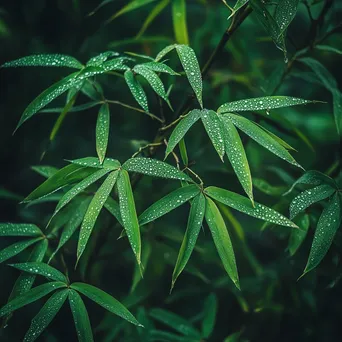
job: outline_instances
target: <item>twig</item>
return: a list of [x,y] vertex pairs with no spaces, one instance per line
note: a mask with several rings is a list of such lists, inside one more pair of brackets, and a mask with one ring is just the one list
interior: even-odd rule
[[132,156],[132,158],[134,158],[138,155],[144,150],[148,148],[158,146],[164,144],[160,142],[158,143],[150,143],[146,145],[139,148],[137,152],[135,152]]

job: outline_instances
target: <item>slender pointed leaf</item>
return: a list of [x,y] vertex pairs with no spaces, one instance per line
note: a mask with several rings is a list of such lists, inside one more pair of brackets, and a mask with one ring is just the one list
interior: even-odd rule
[[274,210],[256,202],[255,202],[253,207],[249,199],[240,195],[224,189],[219,188],[212,186],[205,189],[205,193],[215,200],[216,200],[234,209],[253,217],[258,218],[265,221],[274,223],[278,225],[291,227],[298,228],[297,225],[292,222],[284,216]]
[[301,214],[294,220],[297,225],[298,225],[300,229],[294,229],[291,231],[288,248],[289,250],[290,255],[293,256],[296,252],[303,242],[307,234],[309,228],[310,222],[309,215],[305,214]]
[[96,129],[96,148],[100,163],[103,163],[106,154],[109,136],[110,122],[110,116],[109,107],[107,103],[101,106],[99,112],[97,120]]
[[38,286],[19,296],[15,298],[0,309],[0,317],[7,315],[7,314],[31,303],[41,298],[55,290],[61,288],[66,287],[66,284],[61,282],[50,282],[45,284]]
[[0,236],[31,236],[33,237],[38,236],[42,236],[42,232],[41,231],[36,225],[32,224],[6,223],[0,223]]
[[302,192],[297,196],[293,199],[290,205],[290,217],[291,219],[307,208],[314,203],[318,202],[332,195],[336,190],[329,185],[323,184],[311,189],[306,190]]
[[157,72],[166,73],[170,75],[175,76],[180,75],[172,69],[167,65],[162,63],[156,62],[152,61],[154,62],[149,62],[142,64],[145,66],[152,70],[152,71]]
[[60,290],[53,294],[34,318],[32,319],[30,327],[25,336],[23,342],[32,342],[36,340],[52,321],[61,308],[65,301],[68,296],[69,290]]
[[[96,101],[92,101],[81,105],[75,106],[69,109],[69,112],[77,112],[92,108],[100,104],[100,102]],[[59,107],[55,108],[46,108],[40,111],[40,113],[58,113],[62,112],[64,108],[62,107]]]
[[87,310],[81,297],[77,292],[73,290],[69,290],[69,302],[74,321],[79,342],[92,342],[94,341],[91,327]]
[[210,198],[206,198],[206,208],[205,217],[211,232],[215,245],[224,267],[227,273],[231,279],[238,289],[240,289],[238,273],[236,263],[235,256],[233,248],[228,231],[222,216],[219,210],[214,202]]
[[173,25],[175,36],[176,42],[179,44],[189,44],[188,31],[187,27],[186,14],[186,1],[184,0],[172,0],[172,13]]
[[321,50],[323,51],[332,52],[337,54],[342,55],[342,50],[336,48],[328,45],[315,45],[315,49]]
[[74,160],[68,160],[70,163],[78,165],[85,167],[100,168],[105,168],[109,170],[114,170],[119,169],[121,165],[119,161],[115,159],[109,158],[105,158],[104,163],[103,161],[102,165],[97,157],[84,157],[86,158],[82,158]]
[[280,0],[277,5],[276,7],[275,14],[275,20],[277,23],[280,29],[280,33],[284,33],[294,18],[297,12],[297,8],[298,6],[299,0]]
[[115,57],[119,56],[119,53],[112,51],[106,51],[89,59],[89,60],[86,65],[87,66],[101,66],[107,59],[111,57]]
[[175,190],[154,203],[139,216],[139,222],[141,226],[155,220],[173,210],[191,199],[200,193],[200,188],[196,185],[188,185]]
[[236,12],[246,4],[249,0],[237,0],[233,8],[233,10],[229,17],[227,18],[229,19],[233,16],[234,16]]
[[135,325],[140,326],[142,325],[135,319],[135,317],[127,310],[128,309],[113,297],[107,293],[91,285],[83,283],[73,283],[71,286],[72,289],[77,291],[86,296],[95,302],[109,311],[119,316],[129,322]]
[[184,173],[180,171],[176,168],[164,162],[155,159],[138,157],[136,158],[132,158],[126,161],[122,166],[122,168],[130,172],[135,172],[145,174],[151,176],[188,181],[192,182],[191,178]]
[[211,335],[214,329],[215,325],[216,318],[217,312],[217,298],[215,294],[211,293],[205,300],[204,305],[204,317],[202,323],[202,337],[206,339]]
[[163,59],[164,56],[176,48],[176,44],[172,44],[174,45],[170,45],[161,50],[157,55],[155,59],[156,62],[158,62]]
[[36,166],[31,166],[31,169],[41,175],[46,178],[48,178],[52,176],[58,172],[58,168],[56,168],[51,166],[43,165],[40,165]]
[[147,112],[149,112],[147,97],[145,92],[142,87],[140,83],[136,78],[131,70],[126,70],[124,74],[125,79],[128,86],[132,94],[140,106]]
[[104,206],[108,211],[110,213],[115,217],[122,227],[123,225],[123,224],[120,212],[120,207],[118,203],[112,198],[109,196],[106,201],[104,205]]
[[201,193],[194,198],[192,202],[186,230],[181,247],[180,248],[177,260],[172,277],[172,289],[178,277],[181,273],[185,267],[191,255],[196,243],[202,224],[204,216],[206,205],[205,197]]
[[77,250],[77,259],[79,260],[84,251],[98,216],[103,206],[111,192],[114,186],[118,176],[119,171],[112,171],[107,177],[103,183],[97,191],[89,205],[86,213],[81,227],[80,232]]

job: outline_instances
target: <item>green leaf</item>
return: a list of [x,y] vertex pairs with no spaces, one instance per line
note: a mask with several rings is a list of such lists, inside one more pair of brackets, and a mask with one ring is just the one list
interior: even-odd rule
[[89,238],[94,227],[96,221],[100,213],[103,206],[111,192],[114,186],[118,176],[119,171],[112,171],[107,177],[103,183],[98,189],[90,203],[84,218],[80,231],[77,250],[77,260],[79,260],[85,249]]
[[119,200],[120,212],[124,227],[126,232],[133,251],[135,255],[138,265],[142,264],[141,263],[141,242],[139,225],[137,216],[136,211],[135,204],[130,181],[129,176],[126,170],[121,170],[118,179],[117,185]]
[[218,116],[217,113],[211,110],[202,110],[201,117],[201,119],[209,137],[221,160],[223,161],[223,158],[225,151],[224,135],[222,122],[221,121]]
[[11,61],[4,64],[0,67],[21,67],[40,66],[49,67],[47,66],[58,67],[66,67],[80,69],[84,66],[73,57],[65,55],[59,54],[40,54],[38,55],[33,55],[20,58],[16,60]]
[[101,68],[104,70],[101,72],[116,71],[114,70],[123,71],[127,70],[130,68],[128,66],[124,64],[124,62],[129,61],[133,61],[135,60],[129,57],[120,57],[118,58],[112,59],[105,62],[101,65]]
[[185,267],[191,255],[196,243],[202,224],[204,216],[206,204],[205,198],[202,193],[197,195],[192,202],[186,230],[179,252],[177,260],[172,277],[172,284],[171,289],[173,288],[178,277],[181,273]]
[[269,110],[277,108],[288,107],[297,105],[301,105],[310,103],[314,103],[314,101],[311,101],[293,97],[285,96],[269,96],[267,97],[263,97],[248,99],[240,100],[227,103],[220,106],[217,111],[220,114],[232,112],[248,111]]
[[253,196],[253,187],[251,174],[248,161],[246,155],[242,141],[237,130],[231,121],[226,119],[222,116],[222,120],[224,128],[224,132],[225,150],[228,158],[244,190],[252,202],[254,201]]
[[234,251],[228,231],[223,218],[219,210],[214,202],[210,198],[206,198],[206,207],[205,216],[206,220],[211,232],[215,245],[224,267],[227,273],[231,279],[238,289],[240,289],[239,280],[235,257]]
[[186,14],[186,4],[185,0],[172,0],[172,13],[173,25],[175,36],[176,42],[179,44],[189,44],[188,31],[187,27]]
[[204,305],[204,317],[202,323],[202,338],[207,339],[212,333],[214,329],[215,325],[216,318],[217,312],[217,298],[215,294],[211,293],[205,300]]
[[[77,112],[92,108],[100,104],[100,102],[96,101],[92,101],[78,106],[74,106],[68,110],[70,111],[68,112]],[[64,107],[58,107],[56,108],[46,108],[40,111],[40,113],[60,113],[63,111]]]
[[185,135],[188,131],[193,125],[195,123],[196,123],[201,116],[201,110],[196,109],[189,112],[178,124],[173,131],[169,139],[165,154],[165,158],[170,154],[179,142],[183,139]]
[[90,198],[85,198],[87,199],[83,200],[66,223],[62,233],[59,239],[58,245],[56,249],[51,255],[48,262],[49,264],[55,255],[60,249],[60,248],[64,246],[66,242],[68,242],[76,230],[81,224],[88,207],[89,206]]
[[196,185],[188,185],[175,190],[154,203],[139,216],[139,222],[141,226],[155,220],[173,210],[191,199],[200,193],[200,188]]
[[106,103],[101,106],[99,112],[96,125],[96,148],[100,163],[103,163],[106,154],[109,136],[110,124],[110,116],[109,105]]
[[126,70],[124,74],[125,80],[132,94],[138,103],[144,110],[144,111],[149,112],[147,97],[145,92],[142,87],[140,83],[136,78],[132,70]]
[[172,312],[157,308],[152,308],[149,313],[151,317],[160,322],[172,328],[183,335],[191,337],[201,338],[199,331],[192,326],[187,319],[175,314]]
[[104,163],[103,161],[102,165],[97,157],[84,157],[86,158],[82,158],[74,160],[67,160],[68,162],[85,167],[100,168],[104,168],[110,170],[115,170],[120,168],[121,166],[120,162],[118,160],[110,158],[105,158]]
[[172,44],[174,45],[170,45],[161,50],[157,55],[155,59],[156,63],[157,62],[163,59],[164,56],[176,48],[177,44]]
[[284,186],[274,186],[270,184],[265,180],[260,178],[253,178],[253,184],[255,188],[264,193],[271,196],[280,196],[284,194],[286,190],[286,187]]
[[299,0],[280,0],[277,5],[276,7],[275,14],[275,20],[277,23],[280,29],[280,33],[284,33],[294,18],[297,12],[297,11]]
[[115,57],[119,56],[119,53],[112,51],[107,51],[102,53],[101,53],[89,59],[89,60],[86,65],[87,66],[101,66],[107,59],[111,57]]
[[51,296],[36,316],[32,319],[30,327],[25,336],[23,342],[32,342],[36,340],[52,321],[63,305],[65,301],[68,296],[69,290],[65,289],[67,290],[62,290],[58,291]]
[[49,282],[49,283],[38,286],[19,296],[9,302],[0,309],[0,318],[10,313],[39,299],[50,293],[55,290],[61,288],[66,287],[66,284],[61,282]]
[[172,69],[167,65],[166,64],[152,61],[153,62],[149,62],[142,64],[145,66],[152,70],[152,71],[157,72],[166,73],[173,76],[178,76],[179,74]]
[[249,0],[237,0],[233,8],[229,8],[233,11],[232,12],[228,18],[229,19],[236,14],[236,12],[246,4]]
[[331,52],[341,55],[342,55],[342,50],[336,48],[328,45],[315,45],[315,47],[313,48],[324,51]]
[[9,259],[18,254],[33,244],[43,239],[43,237],[38,237],[38,238],[17,242],[7,247],[0,251],[0,264],[8,259]]
[[139,65],[134,66],[133,71],[138,74],[145,78],[155,92],[162,98],[167,102],[168,102],[168,98],[163,84],[161,80],[157,74],[152,70],[143,64],[139,64]]
[[297,225],[298,225],[300,229],[294,229],[291,231],[288,248],[289,250],[290,255],[293,256],[296,252],[303,242],[307,234],[310,224],[310,222],[309,215],[305,214],[301,214],[294,220]]
[[23,202],[28,202],[39,199],[48,195],[68,185],[72,184],[85,178],[97,170],[96,169],[84,167],[79,165],[75,165],[71,164],[66,166],[60,170],[50,177],[32,192],[25,198]]
[[328,204],[323,211],[318,221],[316,229],[307,264],[303,273],[304,275],[319,265],[322,260],[328,251],[332,243],[334,237],[337,230],[340,226],[342,216],[341,213],[341,206],[340,199],[337,192],[332,198]]
[[81,297],[77,292],[73,290],[69,290],[69,302],[74,321],[76,329],[78,340],[80,342],[92,342],[94,341],[91,327],[87,310]]
[[138,157],[136,158],[132,158],[126,161],[122,166],[123,169],[131,172],[135,172],[140,173],[151,176],[188,181],[192,182],[191,178],[184,173],[180,171],[176,168],[164,162],[155,159]]
[[110,213],[115,217],[122,227],[123,225],[122,219],[121,217],[119,204],[112,198],[109,196],[106,201],[104,205],[104,206],[108,211]]
[[40,165],[38,166],[31,166],[31,169],[41,175],[46,178],[48,178],[52,176],[56,173],[58,172],[58,168],[57,168],[50,166],[44,165]]
[[36,225],[32,224],[7,223],[0,223],[0,236],[31,236],[33,237],[38,236],[42,236],[42,232],[41,231]]
[[244,213],[248,215],[265,221],[274,223],[278,225],[291,227],[298,228],[297,225],[292,222],[284,216],[274,210],[256,202],[255,202],[253,207],[249,199],[237,194],[224,189],[219,188],[212,186],[205,188],[205,193],[215,200],[216,200],[234,209]]
[[151,341],[155,341],[162,342],[160,341],[170,342],[196,342],[200,339],[197,337],[193,337],[183,336],[165,331],[157,330],[151,330]]
[[282,159],[286,161],[291,164],[301,168],[301,167],[286,149],[276,140],[266,132],[251,121],[241,116],[228,113],[230,114],[224,114],[225,117],[229,119],[232,123],[258,143],[268,150]]
[[25,272],[33,274],[40,275],[52,280],[61,282],[68,283],[68,281],[64,274],[63,274],[58,270],[44,263],[40,262],[24,262],[26,263],[22,263],[10,264],[10,266],[11,266]]
[[176,45],[176,50],[184,70],[191,86],[196,96],[201,108],[203,108],[202,93],[202,77],[201,72],[197,58],[193,49],[186,45]]
[[74,186],[67,192],[65,193],[58,203],[54,212],[52,216],[53,217],[63,208],[75,197],[92,184],[107,174],[111,170],[107,169],[99,169],[101,170],[97,170],[93,173]]
[[78,283],[73,283],[70,287],[75,290],[86,296],[95,302],[109,311],[119,316],[129,322],[133,324],[138,326],[142,326],[128,310],[125,306],[124,306],[118,301],[113,297],[107,293],[91,285],[77,282]]
[[290,205],[290,217],[291,219],[307,208],[314,203],[318,202],[332,195],[336,190],[329,185],[323,184],[311,189],[306,190],[302,192],[297,196],[293,199]]

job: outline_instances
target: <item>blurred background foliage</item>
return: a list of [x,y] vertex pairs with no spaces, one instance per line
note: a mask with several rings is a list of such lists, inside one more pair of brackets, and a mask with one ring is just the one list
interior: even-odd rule
[[[297,281],[305,266],[315,226],[322,208],[318,203],[309,209],[310,226],[306,239],[295,255],[291,256],[288,249],[290,228],[266,226],[262,222],[221,207],[234,244],[242,291],[236,290],[224,272],[208,231],[203,231],[185,273],[180,277],[173,292],[169,294],[172,271],[186,226],[188,207],[181,208],[150,225],[143,235],[143,243],[150,251],[144,278],[132,287],[134,261],[126,238],[117,240],[121,230],[106,212],[101,213],[85,258],[74,272],[76,237],[68,243],[63,253],[72,280],[84,280],[109,292],[129,307],[147,328],[141,331],[86,301],[96,341],[192,341],[197,339],[174,337],[183,335],[160,322],[160,309],[167,310],[184,318],[184,332],[191,323],[197,330],[214,328],[208,341],[340,341],[342,312],[341,259],[342,232],[338,232],[331,249],[317,270]],[[216,109],[223,103],[239,99],[270,95],[276,86],[276,94],[328,102],[275,110],[270,115],[249,115],[284,139],[297,149],[296,160],[308,170],[312,169],[338,176],[341,147],[334,123],[331,94],[321,86],[311,71],[301,63],[295,62],[280,84],[279,79],[288,66],[281,51],[277,49],[252,12],[234,34],[210,70],[204,82],[204,107]],[[0,3],[0,63],[27,55],[41,53],[59,53],[72,55],[82,61],[109,49],[121,52],[128,51],[154,56],[165,46],[175,42],[171,8],[167,1],[159,5],[164,8],[147,29],[141,32],[144,21],[155,7],[156,1],[106,22],[126,4],[125,0],[113,0],[89,16],[100,1],[61,0],[5,1]],[[1,70],[0,115],[1,174],[0,193],[0,222],[31,222],[43,227],[54,210],[55,202],[27,206],[17,203],[43,181],[42,177],[30,169],[34,165],[65,166],[64,159],[74,159],[96,154],[94,129],[97,115],[97,108],[69,114],[55,140],[49,144],[49,135],[57,115],[52,113],[41,114],[28,122],[12,136],[20,115],[31,100],[48,86],[66,75],[62,69],[34,68]],[[281,196],[302,173],[268,152],[249,139],[244,140],[255,183],[255,197],[258,202],[275,208],[287,216],[289,204],[294,195]],[[227,7],[219,0],[187,0],[186,4],[189,43],[196,53],[201,66],[205,64],[229,25]],[[123,162],[142,146],[152,141],[159,126],[147,116],[114,104],[111,108],[111,134],[107,155]],[[241,193],[240,185],[230,166],[220,162],[202,127],[198,124],[187,134],[186,143],[193,168],[203,179],[205,184],[218,186]],[[298,12],[288,31],[287,42],[290,61],[296,51],[310,44],[312,23],[304,2],[299,4]],[[134,191],[138,214],[177,186],[172,182],[144,177]],[[333,0],[318,33],[318,39],[336,27],[335,31],[323,43],[342,50],[341,27],[342,2]],[[77,341],[69,309],[64,308],[41,338],[42,341]],[[25,308],[15,315],[0,335],[1,341],[20,341],[38,307],[37,303]],[[122,78],[109,75],[99,79],[107,98],[136,105]],[[320,60],[341,85],[341,54],[316,49],[309,55]],[[2,264],[0,268],[0,303],[6,302],[18,272]],[[190,92],[186,78],[176,80],[169,97],[176,110]],[[317,19],[326,1],[308,1],[313,17]],[[159,110],[158,100],[152,93],[148,94],[152,113]],[[170,57],[169,65],[178,71],[182,70],[176,58]],[[172,113],[165,107],[166,119],[172,121]],[[156,337],[151,332],[156,329],[164,332]],[[63,107],[63,99],[58,99],[54,105]],[[164,150],[160,149],[156,156],[162,160]],[[218,305],[215,323],[210,321]],[[173,79],[165,77],[166,84],[171,84]],[[57,258],[54,266],[59,267],[61,260]],[[78,103],[87,101],[80,95]],[[0,248],[8,244],[1,239]]]

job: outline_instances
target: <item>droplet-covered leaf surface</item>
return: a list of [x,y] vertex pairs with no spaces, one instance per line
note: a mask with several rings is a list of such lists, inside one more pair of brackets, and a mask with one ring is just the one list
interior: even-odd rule
[[254,207],[249,199],[233,192],[223,189],[212,186],[205,189],[205,193],[215,200],[220,202],[234,209],[253,217],[258,218],[265,221],[274,223],[278,225],[291,227],[298,228],[297,225],[292,222],[284,216],[276,211],[261,204],[255,202]]
[[150,69],[155,72],[167,73],[167,74],[175,76],[180,75],[172,69],[167,65],[163,63],[153,62],[146,62],[148,63],[144,63],[144,66],[149,68]]
[[89,60],[86,65],[89,66],[101,66],[107,59],[111,57],[115,57],[119,56],[119,53],[112,51],[106,51],[89,59]]
[[130,172],[135,172],[145,174],[151,176],[188,181],[192,182],[191,178],[173,166],[161,161],[149,158],[143,158],[140,157],[136,158],[132,158],[126,161],[122,166],[122,168]]
[[142,87],[140,83],[136,78],[131,70],[126,70],[124,74],[125,80],[133,96],[141,107],[142,107],[144,111],[149,112],[147,97],[145,92]]
[[113,297],[100,289],[88,284],[82,283],[73,283],[71,286],[72,289],[77,291],[86,296],[99,305],[103,307],[109,311],[119,316],[129,322],[140,327],[141,325],[135,318],[128,310],[128,309]]
[[228,231],[224,221],[220,212],[216,205],[210,198],[206,198],[206,207],[205,216],[206,220],[211,232],[215,245],[224,267],[227,273],[237,288],[240,288],[239,281],[238,273],[236,264],[235,255]]
[[164,215],[183,204],[195,196],[199,194],[200,188],[196,185],[188,185],[175,190],[154,203],[139,216],[139,222],[141,226],[155,220]]
[[277,7],[276,5],[275,15],[275,19],[280,29],[280,32],[283,33],[288,27],[294,18],[297,12],[297,8],[298,6],[299,0],[279,0]]
[[86,158],[82,158],[74,160],[68,160],[70,163],[86,167],[99,168],[105,168],[110,170],[114,170],[120,168],[121,165],[119,161],[111,158],[106,158],[103,163],[100,163],[99,159],[95,157],[84,157]]
[[110,118],[109,105],[106,103],[101,106],[98,115],[96,126],[96,148],[100,163],[103,163],[106,154],[109,136],[110,122]]
[[0,223],[0,236],[42,236],[42,232],[41,231],[36,225],[32,224],[9,223]]

